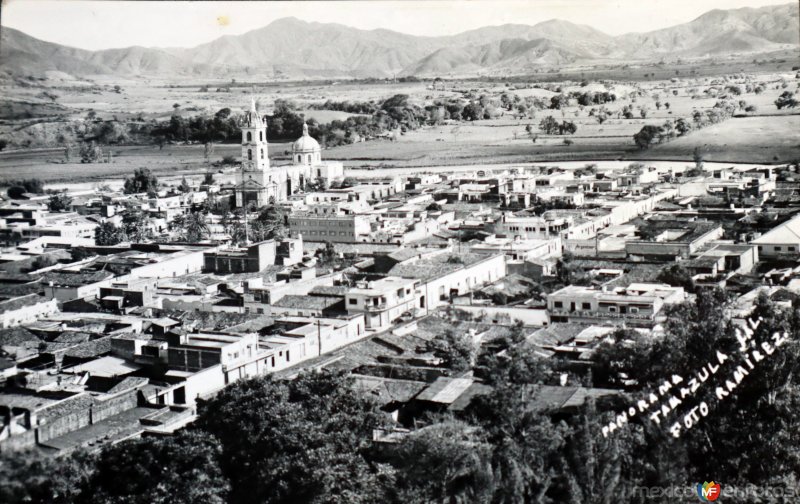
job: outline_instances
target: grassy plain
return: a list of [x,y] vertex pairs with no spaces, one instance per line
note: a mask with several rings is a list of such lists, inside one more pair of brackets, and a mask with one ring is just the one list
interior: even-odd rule
[[[260,102],[262,111],[269,114],[275,99],[290,99],[308,116],[324,122],[348,117],[348,113],[308,108],[328,100],[379,101],[399,93],[409,95],[410,101],[423,106],[439,99],[486,95],[496,100],[503,94],[540,98],[546,102],[559,91],[609,91],[617,94],[618,100],[605,106],[613,113],[602,125],[588,113],[592,106],[580,107],[575,102],[561,110],[536,110],[532,117],[519,118],[507,112],[495,119],[420,128],[395,137],[397,141],[375,140],[326,149],[323,158],[342,161],[346,167],[368,169],[558,161],[626,160],[691,160],[695,147],[701,150],[708,161],[759,163],[783,163],[800,158],[800,116],[797,109],[777,110],[773,103],[785,82],[792,91],[799,81],[788,68],[753,70],[756,65],[744,64],[749,73],[730,74],[736,67],[711,66],[692,76],[688,67],[671,71],[655,66],[621,70],[617,77],[627,76],[631,79],[579,84],[580,77],[602,77],[588,69],[559,81],[543,76],[509,79],[508,83],[473,80],[447,81],[444,89],[432,89],[429,82],[256,83],[248,86],[226,82],[173,83],[142,80],[95,79],[83,80],[57,75],[36,85],[20,86],[18,82],[0,80],[0,137],[35,135],[48,137],[51,146],[61,124],[83,120],[91,110],[102,120],[135,118],[164,120],[174,113],[188,116],[213,113],[226,106],[236,112],[247,108],[252,96]],[[108,179],[120,180],[140,167],[147,167],[162,177],[199,177],[210,169],[203,156],[203,145],[165,145],[162,150],[155,146],[104,146],[113,153],[113,164],[64,163],[63,149],[10,149],[0,153],[0,183],[14,179],[36,177],[52,183],[90,183]],[[762,94],[745,93],[735,98],[756,107],[755,111],[735,117],[648,150],[637,149],[632,138],[645,124],[660,125],[669,120],[690,119],[694,111],[706,112],[718,101],[703,90],[744,83],[763,83],[766,88]],[[539,120],[550,115],[577,124],[577,133],[568,137],[542,135],[538,128]],[[270,144],[270,157],[275,164],[288,162],[289,143]],[[241,154],[238,144],[217,145],[212,160]],[[624,119],[618,112],[625,105],[633,107],[634,119]],[[643,73],[654,75],[656,80],[642,78]],[[537,82],[549,89],[530,87]],[[525,130],[529,124],[536,140]],[[713,76],[714,69],[727,78]]]

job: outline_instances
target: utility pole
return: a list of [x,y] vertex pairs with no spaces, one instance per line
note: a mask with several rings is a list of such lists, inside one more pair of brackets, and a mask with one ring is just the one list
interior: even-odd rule
[[320,357],[323,354],[322,349],[321,331],[320,326],[320,322],[318,319],[316,322],[317,326],[318,340],[318,352]]
[[243,208],[244,212],[243,214],[244,216],[245,238],[245,244],[248,245],[250,244],[249,238],[248,217],[249,208],[249,204],[246,203]]

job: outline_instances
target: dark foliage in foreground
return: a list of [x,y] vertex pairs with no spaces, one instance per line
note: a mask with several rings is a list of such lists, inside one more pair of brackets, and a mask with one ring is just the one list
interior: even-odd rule
[[[491,394],[476,397],[463,414],[438,416],[423,424],[397,446],[394,456],[380,456],[371,447],[372,431],[388,421],[371,396],[355,389],[344,374],[325,372],[304,374],[291,381],[258,378],[236,383],[199,407],[199,420],[185,432],[171,438],[148,438],[123,442],[94,455],[79,452],[63,458],[45,458],[34,453],[4,454],[0,457],[0,502],[96,503],[374,503],[455,503],[642,502],[633,489],[643,486],[687,486],[712,479],[729,486],[797,488],[800,447],[795,416],[800,400],[795,378],[800,370],[798,307],[780,308],[763,296],[756,301],[754,316],[763,318],[752,339],[758,344],[771,340],[774,331],[787,331],[789,338],[765,364],[752,370],[736,391],[678,440],[647,420],[634,421],[607,438],[600,431],[614,416],[590,400],[574,413],[551,415],[532,407],[542,385],[552,383],[560,371],[528,347],[517,327],[503,355],[481,355],[476,359],[480,376],[495,388]],[[738,346],[725,311],[728,301],[724,292],[700,291],[696,300],[671,307],[664,337],[652,338],[631,330],[620,330],[596,352],[594,374],[583,378],[596,386],[613,387],[625,383],[635,399],[673,373],[688,377],[719,349],[738,359]]]

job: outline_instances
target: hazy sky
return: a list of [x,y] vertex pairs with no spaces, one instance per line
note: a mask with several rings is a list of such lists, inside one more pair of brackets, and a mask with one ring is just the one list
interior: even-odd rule
[[365,29],[384,28],[417,35],[448,35],[483,26],[509,23],[532,24],[555,18],[592,26],[611,35],[662,28],[689,21],[709,10],[719,8],[755,7],[784,3],[776,0],[517,0],[405,1],[293,2],[147,2],[63,0],[3,0],[1,25],[16,28],[40,39],[87,49],[115,48],[136,45],[151,47],[190,47],[227,34],[240,34],[263,26],[279,18],[293,16],[306,21],[334,22]]

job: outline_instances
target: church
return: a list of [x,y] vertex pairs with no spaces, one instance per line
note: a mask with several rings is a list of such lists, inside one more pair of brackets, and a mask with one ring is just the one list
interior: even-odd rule
[[266,117],[259,114],[254,100],[252,100],[250,110],[245,113],[242,123],[242,164],[236,175],[235,186],[236,207],[259,207],[288,200],[290,196],[305,189],[306,183],[318,178],[323,178],[330,182],[343,177],[343,167],[341,162],[323,162],[321,158],[321,146],[308,132],[308,127],[304,122],[302,135],[292,146],[292,160],[290,165],[271,166],[268,155],[267,128]]

